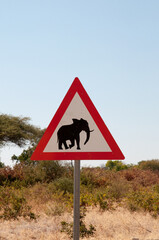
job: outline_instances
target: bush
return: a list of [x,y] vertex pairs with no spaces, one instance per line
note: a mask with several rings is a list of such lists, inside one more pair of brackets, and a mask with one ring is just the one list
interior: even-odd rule
[[99,204],[100,210],[104,211],[107,210],[114,210],[113,207],[113,200],[109,198],[107,194],[98,193],[96,197],[96,204]]
[[3,164],[0,160],[0,168],[4,168],[5,167],[4,162]]
[[121,161],[109,161],[111,160],[107,161],[106,165],[106,169],[111,170],[120,171],[126,169],[127,169],[131,166],[125,164]]
[[131,169],[125,170],[120,172],[120,176],[122,177],[131,183],[135,190],[136,189],[140,188],[140,186],[145,186],[145,187],[154,185],[159,183],[159,178],[158,174],[155,173],[149,170],[142,170],[137,168],[133,168]]
[[30,211],[31,209],[31,207],[27,205],[26,200],[20,191],[19,191],[15,193],[14,189],[7,187],[1,187],[0,190],[0,218],[2,218],[5,220],[13,219],[17,219],[20,217],[22,217],[32,219],[36,219],[36,217],[34,213]]
[[9,186],[15,181],[19,181],[17,180],[21,181],[23,179],[23,175],[22,171],[21,166],[16,166],[12,169],[11,167],[7,166],[5,167],[0,169],[0,184],[1,186],[5,185]]
[[96,202],[96,198],[95,194],[89,193],[90,192],[85,193],[81,192],[80,197],[80,205],[81,207],[85,206],[83,207],[88,206],[90,206],[94,204],[96,204],[97,200]]
[[27,187],[28,186],[33,185],[39,182],[43,183],[46,182],[50,182],[56,179],[62,177],[65,172],[66,169],[58,162],[60,161],[39,161],[39,162],[32,164],[26,164],[20,163],[15,165],[12,170],[10,167],[7,167],[0,169],[0,185],[5,185],[3,184],[10,186],[10,185],[14,186],[15,184],[12,182],[16,182],[17,187],[23,186]]
[[30,158],[34,151],[36,147],[35,145],[34,147],[30,147],[26,150],[23,150],[23,151],[19,156],[13,155],[11,159],[13,160],[11,161],[15,161],[18,165],[20,163],[27,166],[29,165],[33,165],[37,163],[37,161],[31,161]]
[[[86,215],[86,208],[82,208],[80,212],[80,237],[83,238],[85,237],[90,238],[88,237],[93,236],[96,230],[94,226],[91,224],[90,224],[88,229],[86,225],[85,224],[84,219]],[[63,232],[67,233],[70,239],[73,238],[73,223],[68,223],[64,221],[62,221],[61,223],[62,229],[61,227],[61,232]]]
[[112,179],[116,177],[116,172],[111,171],[99,168],[83,168],[81,171],[81,184],[86,186],[91,190],[93,190],[93,188],[104,186],[105,186],[109,185],[112,180]]
[[151,216],[157,217],[155,216],[159,215],[159,194],[156,192],[150,189],[139,189],[141,190],[131,192],[128,196],[127,198],[127,202],[129,209],[133,210],[131,211],[142,210],[147,211],[151,213],[153,215]]
[[[12,160],[15,161],[17,166],[22,166],[23,170],[23,178],[26,185],[26,186],[29,185],[35,184],[37,182],[49,182],[54,180],[63,176],[67,168],[63,166],[62,167],[61,161],[31,161],[30,158],[36,147],[35,145],[34,147],[30,147],[26,150],[23,151],[21,155],[18,156],[14,155],[12,156]],[[41,130],[40,134],[42,134],[44,130]]]
[[43,172],[43,179],[44,177],[43,181],[45,182],[49,182],[61,177],[62,177],[65,171],[65,169],[60,163],[60,161],[40,161],[37,166],[37,170]]
[[48,183],[58,178],[62,177],[65,171],[65,168],[61,165],[60,165],[59,161],[40,161],[35,165],[31,165],[25,166],[25,164],[23,169],[24,175],[24,180],[26,184],[26,186],[28,185],[32,185],[38,182],[43,182],[41,183],[48,182]]
[[73,179],[68,178],[64,177],[62,178],[60,178],[55,181],[54,180],[54,184],[56,188],[56,190],[62,191],[64,195],[68,192],[69,193],[73,193]]
[[148,170],[155,171],[159,172],[159,160],[157,159],[153,159],[155,160],[142,161],[138,163],[140,169],[144,170]]
[[87,168],[83,169],[82,168],[80,175],[80,180],[81,184],[86,186],[86,187],[90,188],[94,187],[92,186],[95,185],[93,174],[92,175],[91,169],[85,169]]
[[123,179],[119,179],[119,177],[117,180],[113,180],[109,186],[107,188],[107,193],[109,197],[110,198],[111,198],[118,201],[124,198],[128,193],[131,188],[131,186],[128,182]]

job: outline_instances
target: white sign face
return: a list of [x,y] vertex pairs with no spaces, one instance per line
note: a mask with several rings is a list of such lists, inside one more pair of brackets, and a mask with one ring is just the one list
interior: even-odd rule
[[31,157],[32,160],[89,160],[87,159],[93,160],[104,159],[111,160],[124,159],[124,156],[104,122],[98,112],[78,78],[75,78],[72,84],[49,125]]
[[[83,152],[111,152],[111,150],[108,144],[93,119],[82,100],[81,99],[78,93],[76,93],[64,114],[62,118],[50,139],[47,144],[44,150],[44,152],[74,152],[78,151]],[[68,148],[66,150],[63,142],[61,148],[63,149],[59,149],[59,144],[60,138],[59,140],[58,132],[61,127],[63,127],[62,131],[65,135],[64,131],[66,131],[68,127],[69,129],[71,124],[72,125],[77,125],[77,129],[79,126],[78,121],[81,121],[81,119],[87,121],[89,128],[90,132],[90,136],[88,142],[84,144],[86,140],[87,136],[87,132],[85,130],[85,123],[87,123],[83,121],[84,127],[83,125],[83,129],[79,134],[79,145],[80,149],[77,149],[77,143],[78,142],[74,141],[74,146],[70,147],[69,147],[71,144],[71,140],[67,139],[66,144]],[[74,121],[71,119],[76,119],[77,121],[72,122]],[[67,133],[69,134],[69,130]]]

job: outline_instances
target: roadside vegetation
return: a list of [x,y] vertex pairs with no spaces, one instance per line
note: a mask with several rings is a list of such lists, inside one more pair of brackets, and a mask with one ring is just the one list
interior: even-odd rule
[[[27,150],[24,150],[20,156],[13,155],[12,159],[15,163],[13,169],[0,161],[0,219],[5,220],[25,218],[29,220],[34,220],[38,218],[42,212],[49,216],[61,216],[66,212],[72,214],[73,210],[73,167],[71,162],[55,161],[31,161],[30,158],[38,142],[44,131],[29,124],[27,118],[13,118],[9,116],[7,125],[4,124],[8,116],[2,115],[0,119],[0,145],[5,145],[9,142],[19,145],[26,145],[30,140],[30,144]],[[122,161],[107,161],[105,167],[89,168],[81,168],[81,192],[80,196],[81,214],[81,237],[86,237],[93,236],[96,230],[95,226],[92,225],[86,226],[85,221],[85,217],[89,208],[97,208],[101,213],[105,211],[115,211],[119,206],[134,212],[141,212],[150,213],[154,218],[158,218],[159,214],[159,159],[142,161],[135,165],[126,164]],[[72,237],[72,222],[61,221],[61,231]],[[5,130],[9,124],[13,125],[13,121],[15,125],[13,128],[9,127],[10,131]],[[21,134],[14,136],[14,131],[20,131]],[[18,126],[18,120],[20,125]],[[11,136],[11,131],[13,131]]]
[[[30,220],[39,218],[42,210],[47,216],[62,216],[65,212],[72,214],[73,210],[73,168],[69,163],[65,164],[60,161],[45,161],[33,162],[28,160],[24,160],[25,156],[28,154],[26,150],[18,157],[13,157],[16,162],[15,166],[11,168],[7,166],[1,165],[0,172],[0,218],[5,220],[14,219],[18,219],[22,217],[26,218]],[[107,162],[105,168],[81,168],[81,192],[80,196],[81,214],[81,237],[92,236],[95,232],[95,227],[91,224],[88,226],[85,225],[85,216],[87,211],[90,207],[94,208],[98,208],[100,212],[109,211],[114,211],[119,207],[125,208],[132,212],[146,212],[151,214],[154,218],[158,218],[159,214],[159,160],[152,160],[148,161],[143,161],[136,165],[132,166],[127,165],[120,161],[111,161]],[[61,230],[72,237],[72,222],[61,221]]]

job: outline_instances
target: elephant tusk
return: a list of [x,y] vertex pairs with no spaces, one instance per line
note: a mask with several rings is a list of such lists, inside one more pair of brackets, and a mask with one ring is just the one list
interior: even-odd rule
[[93,132],[95,130],[91,130],[88,132]]

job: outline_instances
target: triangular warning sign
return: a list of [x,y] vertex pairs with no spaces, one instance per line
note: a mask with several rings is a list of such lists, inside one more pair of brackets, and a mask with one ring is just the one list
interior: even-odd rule
[[118,146],[105,124],[99,114],[87,93],[78,78],[76,77],[57,111],[35,150],[30,160],[75,160],[102,159],[109,160],[124,159],[124,156]]

